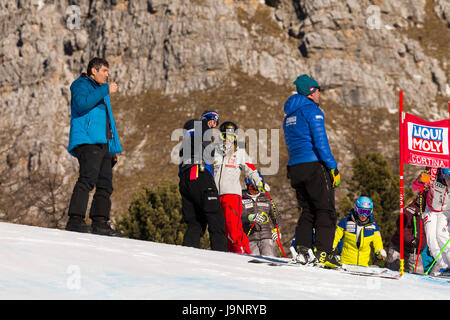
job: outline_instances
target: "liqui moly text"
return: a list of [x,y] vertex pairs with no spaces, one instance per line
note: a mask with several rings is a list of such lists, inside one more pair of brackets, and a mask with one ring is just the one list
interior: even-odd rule
[[411,151],[421,152],[435,154],[443,155],[448,154],[448,128],[431,127],[417,124],[413,123],[409,123],[408,129],[409,133],[408,146]]

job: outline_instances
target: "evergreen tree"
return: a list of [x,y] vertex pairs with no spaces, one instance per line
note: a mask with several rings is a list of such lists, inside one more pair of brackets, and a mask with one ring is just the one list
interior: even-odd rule
[[[117,228],[127,237],[135,239],[151,241],[162,243],[181,245],[183,241],[183,237],[187,227],[182,220],[181,209],[181,197],[176,184],[167,182],[164,182],[152,188],[142,186],[141,190],[135,193],[128,210],[128,214],[123,215],[117,222]],[[205,235],[201,240],[201,248],[209,248],[209,236],[206,231]]]

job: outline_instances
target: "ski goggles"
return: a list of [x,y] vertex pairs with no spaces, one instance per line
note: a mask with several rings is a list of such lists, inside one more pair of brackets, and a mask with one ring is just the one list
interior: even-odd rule
[[221,134],[221,139],[224,140],[234,141],[236,140],[236,136],[232,134],[228,133],[225,133],[225,132]]
[[355,209],[359,216],[360,215],[361,215],[369,217],[372,213],[373,209],[356,208]]

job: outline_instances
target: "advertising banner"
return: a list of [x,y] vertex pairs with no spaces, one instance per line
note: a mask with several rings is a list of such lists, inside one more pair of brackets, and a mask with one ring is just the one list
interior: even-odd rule
[[403,136],[400,140],[400,145],[402,157],[401,162],[419,166],[440,167],[446,168],[450,167],[449,140],[449,119],[431,122],[423,120],[416,116],[404,112],[403,127],[401,131]]

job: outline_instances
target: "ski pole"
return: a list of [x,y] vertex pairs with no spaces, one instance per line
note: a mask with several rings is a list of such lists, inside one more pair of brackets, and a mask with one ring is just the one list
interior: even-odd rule
[[[423,225],[422,216],[422,208],[423,192],[425,185],[426,184],[423,184],[419,195],[419,205],[420,229],[419,242],[419,246],[417,249],[416,263],[415,264],[414,272],[416,272],[417,267],[419,258],[420,251],[422,240],[422,229]],[[416,225],[415,221],[415,217],[413,217],[414,219],[415,235],[415,239],[417,236]]]
[[[417,239],[417,234],[416,217],[414,216],[411,218],[413,219],[414,231],[414,240]],[[419,255],[417,253],[417,249],[418,248],[414,247],[414,255],[416,258],[416,263],[414,268],[414,272],[416,272],[417,264]]]
[[280,239],[280,235],[278,226],[277,224],[275,228],[277,232],[277,239],[275,240],[277,244],[280,254],[280,256],[281,258],[284,254],[284,257],[287,257],[282,246],[281,240]]
[[420,230],[419,243],[419,247],[417,249],[417,254],[415,266],[414,272],[416,272],[417,267],[420,253],[420,250],[422,242],[422,233],[423,223],[421,218],[420,223]]
[[[277,212],[275,204],[272,198],[268,192],[262,187],[260,188],[258,188],[262,191],[267,195],[272,205],[274,212],[275,220],[277,217]],[[287,256],[283,248],[280,237],[279,229],[278,224],[276,226],[278,238],[277,244],[282,252],[285,258],[287,258]]]
[[284,256],[283,255],[279,242],[281,242],[281,241],[277,239],[277,242],[276,240],[278,247],[278,249],[280,257]]
[[254,222],[249,230],[247,234],[247,236],[249,236],[252,230],[256,223],[257,222]]
[[282,252],[285,258],[287,258],[287,256],[284,250],[281,242],[281,238],[278,225],[276,225],[277,232],[278,238],[277,245],[278,243],[279,248]]
[[294,247],[295,247],[296,235],[296,231],[294,231],[293,239],[292,239],[291,243],[290,248],[289,248],[292,255],[293,259],[295,259],[297,255],[297,253]]
[[434,260],[432,264],[426,272],[425,274],[428,275],[428,274],[440,256],[450,241],[450,239],[449,239],[444,246],[440,251],[438,255]]

